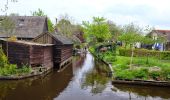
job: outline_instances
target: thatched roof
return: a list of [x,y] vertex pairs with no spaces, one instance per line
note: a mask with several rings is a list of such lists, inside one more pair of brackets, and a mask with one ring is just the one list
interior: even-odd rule
[[[14,32],[15,33],[11,34],[19,38],[34,38],[42,33],[46,32],[48,31],[47,22],[47,17],[39,16],[11,16],[8,18],[10,18],[14,21],[15,25]],[[3,30],[0,30],[0,38],[10,37],[5,33],[3,31]],[[0,16],[0,19],[3,20],[4,16]]]

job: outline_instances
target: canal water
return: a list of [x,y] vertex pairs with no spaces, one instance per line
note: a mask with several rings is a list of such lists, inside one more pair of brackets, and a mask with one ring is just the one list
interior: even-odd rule
[[107,66],[101,62],[94,59],[94,57],[89,53],[85,54],[87,55],[78,56],[73,58],[73,62],[69,65],[62,71],[60,72],[54,71],[48,75],[43,77],[38,77],[27,79],[16,81],[0,81],[0,100],[170,100],[170,88],[160,87],[135,86],[133,85],[124,85],[116,84],[112,85],[111,82],[111,78],[108,77],[108,70],[109,70]]

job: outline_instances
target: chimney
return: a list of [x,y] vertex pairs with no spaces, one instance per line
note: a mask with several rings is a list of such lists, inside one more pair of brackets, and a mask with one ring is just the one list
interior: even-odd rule
[[55,32],[58,32],[57,23],[58,19],[57,21],[57,17],[56,20]]

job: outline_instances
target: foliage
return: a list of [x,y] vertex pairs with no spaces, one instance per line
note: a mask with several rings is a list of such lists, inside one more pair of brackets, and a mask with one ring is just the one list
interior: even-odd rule
[[[170,64],[169,62],[165,62],[161,61],[158,59],[154,58],[150,58],[149,62],[150,63],[146,64],[146,59],[145,57],[141,58],[143,57],[134,57],[133,63],[133,67],[134,65],[135,67],[134,69],[130,69],[129,62],[130,64],[130,57],[116,56],[117,60],[111,65],[113,65],[114,73],[114,77],[118,79],[142,79],[146,80],[150,79],[157,80],[165,80],[163,81],[168,80],[166,81],[170,80]],[[160,67],[161,70],[153,71],[149,71],[149,69],[153,67],[156,66]]]
[[[170,52],[168,51],[158,51],[143,49],[135,49],[134,52],[134,57],[148,57],[146,56],[151,57],[152,57],[165,60],[170,60]],[[127,49],[121,48],[119,50],[119,55],[121,56],[125,56],[130,57],[131,55],[131,49]]]
[[155,79],[153,80],[158,80],[161,76],[161,72],[157,71],[151,71],[149,74],[150,78]]
[[110,51],[107,51],[99,54],[99,58],[100,58],[107,62],[111,63],[115,61],[116,61],[116,57],[115,53]]
[[0,49],[0,77],[1,75],[4,76],[15,75],[16,74],[29,73],[31,70],[31,68],[27,66],[22,66],[22,68],[16,68],[18,67],[14,64],[10,64],[9,65],[8,60],[6,56],[3,52],[1,48]]
[[3,52],[2,48],[0,48],[0,68],[2,68],[8,64],[8,60],[6,56]]
[[14,27],[15,29],[15,24],[13,20],[12,21],[11,17],[9,17],[5,16],[5,18],[4,16],[2,21],[1,19],[0,26],[1,32],[0,33],[4,33],[8,35],[8,37],[11,37],[9,36],[15,32]]
[[65,18],[66,17],[63,18],[58,22],[56,26],[59,32],[61,32],[63,35],[68,36],[72,36],[73,34],[74,29],[73,31],[73,25],[72,25],[70,20]]
[[106,21],[107,20],[102,17],[93,17],[93,21],[92,23],[88,22],[83,21],[85,22],[83,22],[83,26],[85,34],[85,36],[87,39],[87,41],[93,41],[94,43],[98,42],[102,42],[107,41],[111,38],[111,33],[110,35],[109,27]]
[[135,78],[138,79],[147,79],[148,75],[148,73],[149,73],[147,68],[139,68],[141,69],[136,69],[132,71]]
[[162,69],[162,73],[161,73],[164,78],[164,80],[170,80],[170,68],[168,67],[163,67]]
[[123,70],[121,71],[116,71],[114,75],[117,76],[114,78],[119,79],[134,79],[134,77],[132,73],[132,71],[127,70]]
[[[47,17],[48,31],[50,32],[54,32],[54,27],[52,26],[54,26],[52,22],[49,17]],[[38,11],[31,12],[33,16],[47,16],[39,7]]]

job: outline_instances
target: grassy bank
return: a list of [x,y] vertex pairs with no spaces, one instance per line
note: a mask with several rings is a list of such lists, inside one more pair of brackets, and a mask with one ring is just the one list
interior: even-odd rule
[[[127,56],[120,56],[119,50],[116,51],[116,57],[115,54],[110,51],[96,53],[94,48],[92,47],[88,50],[94,54],[98,55],[98,59],[99,58],[111,64],[112,64],[113,69],[114,71],[114,75],[113,75],[115,79],[128,79],[132,80],[136,79],[145,80],[149,80],[166,81],[170,81],[170,60],[165,60],[158,58],[160,57],[150,56],[139,56],[133,57],[133,60],[132,65],[130,65],[131,57]],[[145,50],[146,51],[152,52],[156,52],[157,55],[157,51],[153,51]],[[161,52],[161,54],[168,54],[165,52]],[[152,55],[154,55],[153,53]]]
[[130,69],[130,57],[118,56],[117,55],[117,60],[112,64],[115,74],[114,72],[114,77],[117,79],[136,79],[151,80],[168,81],[170,80],[170,62],[166,60],[161,60],[154,58],[139,57],[135,57],[133,58],[133,62],[132,69]]

